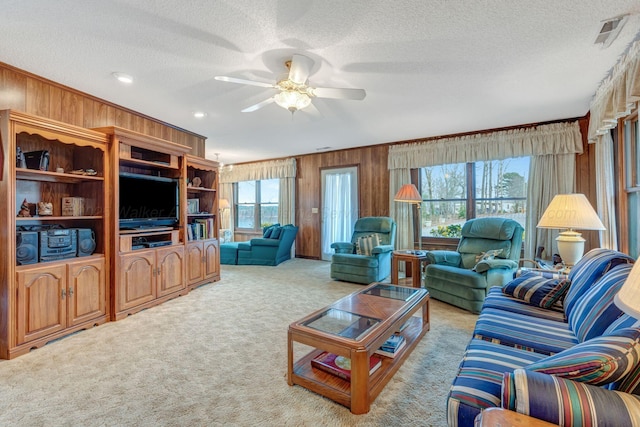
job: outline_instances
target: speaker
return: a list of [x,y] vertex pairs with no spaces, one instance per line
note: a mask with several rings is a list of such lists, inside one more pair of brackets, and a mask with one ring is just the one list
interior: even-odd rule
[[37,263],[39,258],[38,245],[39,237],[39,233],[34,231],[18,231],[16,234],[16,254],[17,264],[20,265]]
[[96,249],[95,235],[93,229],[77,229],[77,242],[78,240],[77,249],[77,255],[78,257],[91,255]]

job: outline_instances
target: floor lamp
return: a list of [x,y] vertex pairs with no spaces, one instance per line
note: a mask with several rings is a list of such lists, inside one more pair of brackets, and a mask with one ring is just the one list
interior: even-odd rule
[[586,230],[606,230],[598,216],[584,194],[559,194],[554,197],[537,224],[537,228],[558,229],[564,229],[556,239],[559,254],[562,259],[565,266],[570,267],[576,264],[582,257],[584,252],[585,240],[575,229]]
[[408,203],[417,205],[418,213],[418,218],[420,226],[419,229],[420,230],[418,238],[419,244],[419,250],[422,250],[421,240],[422,224],[420,209],[422,202],[423,202],[422,197],[414,184],[405,184],[399,189],[394,198],[394,201]]

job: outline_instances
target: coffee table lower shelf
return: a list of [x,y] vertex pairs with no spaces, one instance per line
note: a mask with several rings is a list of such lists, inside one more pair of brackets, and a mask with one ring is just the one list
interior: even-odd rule
[[364,400],[368,402],[366,410],[362,412],[353,408],[352,402],[351,383],[339,377],[312,367],[311,360],[323,352],[323,349],[315,349],[294,363],[292,372],[288,376],[289,385],[297,384],[347,407],[355,414],[368,413],[368,407],[375,399],[400,367],[429,329],[428,323],[423,328],[423,319],[416,317],[412,317],[408,320],[409,324],[401,333],[408,342],[396,357],[392,358],[381,356],[382,366],[369,376],[368,395]]

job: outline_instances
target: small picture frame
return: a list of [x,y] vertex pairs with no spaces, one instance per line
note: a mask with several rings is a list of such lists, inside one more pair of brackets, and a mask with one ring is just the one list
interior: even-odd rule
[[187,199],[187,213],[190,214],[195,214],[199,213],[199,199]]

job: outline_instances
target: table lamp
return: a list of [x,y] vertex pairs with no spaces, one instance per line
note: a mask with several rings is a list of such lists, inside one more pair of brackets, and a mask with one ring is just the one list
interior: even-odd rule
[[[418,213],[418,217],[421,225],[420,207],[423,201],[421,196],[414,184],[405,184],[398,190],[394,198],[394,201],[415,204],[417,205]],[[419,242],[419,250],[421,250],[421,233],[420,231]]]
[[583,255],[584,251],[585,239],[574,229],[587,230],[606,230],[598,216],[584,194],[575,193],[573,194],[559,194],[554,197],[537,224],[537,228],[556,229],[564,229],[556,239],[559,253],[565,265],[570,267],[576,264]]
[[640,320],[640,262],[636,262],[620,290],[614,297],[614,301],[617,306],[626,313],[635,318]]

